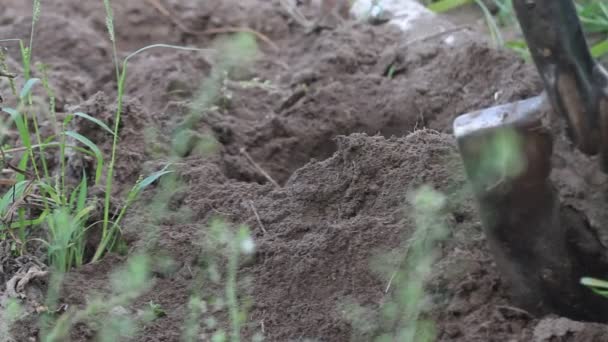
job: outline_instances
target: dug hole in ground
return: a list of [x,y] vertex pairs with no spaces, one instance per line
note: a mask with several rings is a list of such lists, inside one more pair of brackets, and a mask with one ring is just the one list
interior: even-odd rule
[[[117,207],[138,177],[165,166],[177,130],[191,112],[201,114],[188,130],[189,142],[178,149],[183,157],[175,165],[177,184],[155,184],[128,213],[123,225],[129,253],[115,254],[67,273],[58,300],[64,309],[83,307],[97,294],[110,295],[111,272],[144,247],[158,260],[172,260],[152,265],[153,286],[129,305],[116,308],[103,317],[135,317],[152,303],[164,313],[145,323],[132,341],[180,341],[192,310],[188,305],[193,294],[210,304],[196,322],[199,340],[207,340],[219,328],[230,329],[228,309],[216,299],[225,297],[224,282],[214,282],[210,274],[226,279],[225,260],[215,257],[217,269],[210,270],[209,225],[220,216],[230,227],[249,226],[256,250],[238,266],[238,298],[250,303],[243,327],[243,341],[261,333],[267,341],[368,341],[412,324],[402,310],[421,298],[420,320],[434,323],[437,341],[603,341],[608,332],[607,325],[572,321],[562,317],[534,317],[507,299],[508,287],[497,272],[486,243],[450,128],[456,115],[533,96],[542,90],[535,68],[510,51],[495,48],[485,37],[464,29],[437,36],[432,33],[455,28],[447,20],[430,14],[414,2],[404,1],[408,9],[396,22],[376,25],[354,19],[332,28],[310,32],[285,11],[279,1],[225,1],[167,0],[162,3],[172,16],[163,15],[146,0],[114,2],[115,23],[120,57],[155,42],[210,48],[217,35],[186,32],[226,27],[248,27],[269,37],[278,49],[260,40],[256,60],[224,76],[217,102],[205,108],[191,108],[201,83],[210,77],[222,61],[197,52],[156,49],[132,58],[127,79],[127,96],[120,135],[114,196]],[[59,114],[79,110],[112,124],[116,97],[111,45],[107,38],[102,1],[45,1],[35,37],[34,60],[49,64]],[[607,223],[606,177],[599,173],[596,162],[574,151],[563,136],[556,136],[553,177],[562,204],[574,223],[598,231]],[[36,341],[39,337],[39,309],[51,280],[43,277],[28,282],[19,299],[25,311],[11,324],[6,341]],[[403,287],[421,280],[395,275],[408,270],[419,226],[427,224],[445,229],[436,244],[420,244],[432,262],[422,297],[400,299]],[[21,0],[5,0],[0,18],[0,38],[29,38],[31,5]],[[46,261],[44,250],[16,259],[9,250],[2,249],[0,278],[5,285],[32,260]],[[418,190],[431,188],[430,195],[445,196],[444,205],[420,217],[412,199]],[[75,129],[110,154],[111,138],[89,122],[75,121]],[[83,321],[70,330],[71,341],[95,341],[99,324]],[[15,73],[20,73],[18,48],[8,47],[8,64]],[[193,147],[210,137],[216,142],[214,150],[202,153]],[[6,312],[9,293],[2,284],[2,313]],[[8,85],[2,82],[2,94],[9,94]],[[73,163],[77,171],[88,163]]]

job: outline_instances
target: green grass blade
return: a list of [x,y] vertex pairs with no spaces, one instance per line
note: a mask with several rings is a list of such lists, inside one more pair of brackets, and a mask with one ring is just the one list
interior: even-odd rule
[[40,189],[44,190],[46,196],[47,196],[51,199],[56,203],[59,204],[62,202],[58,192],[57,192],[55,188],[48,184],[43,182],[37,182],[37,185]]
[[[77,201],[80,188],[82,185],[83,184],[81,180],[81,182],[77,187],[73,190],[69,197],[68,203],[68,207],[71,208],[76,208],[76,203]],[[83,181],[85,178],[86,177],[83,177]]]
[[594,58],[598,58],[608,54],[608,39],[594,45],[591,49],[591,53]]
[[579,15],[580,20],[583,25],[585,32],[591,33],[608,32],[608,9],[602,2],[594,1],[590,3],[585,5],[577,5],[577,12]]
[[[18,166],[21,170],[25,170],[26,169],[29,162],[30,154],[28,153],[24,153],[20,161]],[[26,181],[26,175],[19,173],[16,176],[16,180],[20,182],[21,181]]]
[[6,212],[9,207],[13,202],[14,198],[18,198],[22,196],[29,182],[27,181],[20,181],[8,190],[0,200],[0,213],[4,216]]
[[473,0],[442,0],[431,4],[426,7],[430,10],[437,13],[442,13],[453,9],[473,2]]
[[20,93],[19,97],[21,101],[24,101],[29,94],[31,93],[33,86],[40,82],[41,82],[41,80],[37,78],[30,78],[24,85]]
[[174,172],[171,170],[165,170],[170,166],[168,165],[161,170],[153,173],[147,177],[137,184],[136,189],[137,193],[142,191],[161,177],[165,175]]
[[97,162],[96,168],[95,179],[95,184],[97,184],[101,178],[103,165],[103,156],[99,148],[92,141],[80,134],[76,132],[72,131],[66,131],[65,134],[79,141],[89,148],[94,154]]
[[479,7],[482,11],[485,17],[488,28],[490,32],[491,36],[495,43],[499,46],[504,46],[504,39],[502,38],[502,34],[493,16],[483,1],[479,0],[473,0]]
[[11,224],[10,229],[22,228],[31,226],[35,226],[41,224],[45,219],[48,214],[48,210],[44,210],[38,218],[29,220],[24,220]]
[[80,188],[78,194],[78,196],[76,206],[76,211],[79,212],[83,210],[86,206],[86,204],[88,193],[87,180],[86,173],[83,172],[83,178],[79,186]]
[[83,118],[96,124],[108,132],[112,135],[114,135],[114,133],[104,122],[85,113],[79,112],[77,112],[73,114],[82,118]]
[[[90,207],[85,207],[78,211],[74,217],[74,220],[80,224],[82,224],[85,222],[89,215],[95,208],[94,206],[88,206]],[[83,231],[84,233],[84,228]]]
[[16,125],[21,138],[24,145],[27,149],[31,149],[31,143],[29,131],[26,126],[22,116],[20,112],[13,108],[2,107],[2,111],[3,111],[9,114]]

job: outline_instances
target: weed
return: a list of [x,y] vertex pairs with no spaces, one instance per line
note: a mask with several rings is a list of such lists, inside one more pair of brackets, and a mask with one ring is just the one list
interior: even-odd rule
[[160,304],[155,303],[151,301],[148,304],[148,306],[154,317],[154,318],[158,318],[166,316],[166,312],[165,311]]
[[[427,305],[425,301],[424,287],[437,256],[435,247],[438,242],[446,238],[448,233],[442,213],[446,204],[446,196],[428,186],[423,186],[413,193],[410,199],[416,226],[416,230],[406,243],[404,247],[380,257],[373,265],[373,269],[387,280],[386,297],[381,306],[379,315],[375,313],[375,309],[362,307],[356,303],[348,303],[341,308],[345,318],[352,323],[357,338],[362,338],[376,342],[401,341],[405,342],[424,341],[434,341],[436,333],[433,323],[422,317]],[[395,266],[395,259],[402,260]],[[375,320],[370,317],[379,316]]]
[[135,255],[130,258],[124,266],[113,272],[110,278],[111,286],[111,292],[107,297],[98,296],[89,302],[85,308],[78,310],[69,310],[54,321],[50,330],[43,335],[42,342],[57,342],[66,340],[71,327],[77,323],[87,323],[93,325],[97,325],[102,322],[98,335],[101,341],[115,341],[134,336],[139,322],[124,312],[124,308],[131,304],[134,300],[153,286],[153,282],[150,273],[150,259],[144,255]]
[[[242,258],[251,256],[254,252],[255,245],[247,227],[241,226],[234,232],[225,221],[220,219],[214,219],[209,226],[208,234],[202,242],[204,252],[200,262],[203,266],[196,283],[201,284],[206,282],[212,284],[224,284],[224,296],[209,298],[205,301],[197,294],[205,290],[196,287],[189,304],[190,313],[183,334],[183,341],[194,341],[193,337],[199,334],[199,321],[204,314],[208,315],[206,322],[207,328],[214,330],[212,340],[237,342],[241,341],[241,330],[247,316],[247,309],[243,302],[238,299],[237,292],[237,274]],[[211,314],[215,311],[224,310],[228,310],[228,317],[230,324],[230,331],[215,327],[215,319]],[[225,263],[225,271],[220,270]],[[213,310],[208,310],[208,305],[212,306]]]

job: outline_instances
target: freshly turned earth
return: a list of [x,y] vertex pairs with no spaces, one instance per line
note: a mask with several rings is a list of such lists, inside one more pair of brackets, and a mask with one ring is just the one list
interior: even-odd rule
[[[188,312],[186,305],[192,292],[206,298],[223,295],[223,286],[201,282],[200,260],[209,252],[203,243],[209,222],[217,217],[250,227],[257,247],[255,255],[241,263],[239,293],[253,300],[243,333],[248,338],[263,331],[267,341],[368,341],[371,337],[351,326],[344,304],[357,303],[372,311],[371,324],[379,319],[373,312],[387,299],[388,274],[373,270],[379,256],[391,252],[397,260],[405,255],[404,245],[416,228],[408,195],[423,185],[430,185],[447,195],[448,203],[441,216],[449,229],[449,238],[438,245],[439,255],[428,284],[429,305],[424,316],[436,322],[439,341],[601,341],[608,331],[605,325],[575,322],[562,318],[536,318],[512,306],[490,256],[451,133],[451,122],[458,114],[535,95],[541,90],[535,69],[511,52],[496,49],[474,33],[462,33],[457,45],[448,45],[441,39],[432,39],[405,46],[408,36],[392,27],[350,22],[341,27],[308,34],[285,14],[277,1],[255,0],[207,1],[167,0],[162,2],[184,26],[196,30],[233,26],[247,26],[268,36],[280,49],[276,50],[259,40],[260,53],[254,63],[231,75],[223,90],[224,103],[204,111],[192,129],[193,139],[211,137],[218,143],[213,152],[201,153],[186,147],[183,159],[174,165],[180,182],[165,199],[166,211],[154,214],[155,195],[164,193],[153,186],[123,222],[130,254],[144,247],[175,262],[168,270],[156,265],[154,287],[124,311],[135,314],[154,301],[167,314],[146,325],[134,341],[179,341]],[[213,70],[215,61],[201,53],[159,49],[135,57],[130,63],[116,172],[115,206],[140,175],[156,171],[169,161],[168,152],[176,129],[189,112],[189,102]],[[43,2],[43,15],[36,29],[35,60],[51,65],[50,80],[55,89],[59,114],[78,109],[113,125],[116,93],[102,1],[58,0]],[[575,152],[560,135],[556,147],[554,178],[564,204],[585,215],[590,226],[596,229],[608,222],[604,202],[605,178],[595,172],[597,163]],[[216,35],[193,35],[183,31],[144,0],[115,2],[117,41],[122,57],[144,46],[157,43],[210,47]],[[110,272],[129,257],[115,255],[68,273],[59,301],[72,307],[84,305],[93,293],[108,293]],[[4,0],[0,17],[0,38],[29,37],[30,11],[23,0]],[[38,335],[37,314],[32,312],[12,326],[13,341],[26,341]],[[76,129],[110,153],[111,137],[89,123],[76,120]],[[78,324],[71,332],[72,341],[89,341],[95,337],[95,327]],[[40,299],[47,286],[43,281],[29,286],[40,288],[24,301],[29,305]],[[19,74],[18,50],[10,45],[8,65]],[[247,155],[280,184],[278,189],[248,160]],[[227,326],[225,311],[212,312],[221,326]],[[7,83],[2,79],[0,90],[9,104],[11,100]],[[395,72],[390,79],[386,71],[393,65]],[[6,272],[11,261],[2,257]]]

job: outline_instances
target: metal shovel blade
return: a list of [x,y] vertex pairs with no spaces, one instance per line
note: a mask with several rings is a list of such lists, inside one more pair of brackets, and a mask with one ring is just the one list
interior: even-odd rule
[[582,275],[581,255],[570,246],[570,240],[579,233],[561,222],[558,196],[550,180],[552,148],[552,136],[549,129],[543,122],[550,110],[549,100],[543,95],[462,115],[454,121],[454,132],[467,175],[476,197],[485,234],[492,255],[503,278],[509,285],[512,300],[519,306],[535,314],[557,313],[571,318],[585,320],[608,320],[608,303],[578,283]]

